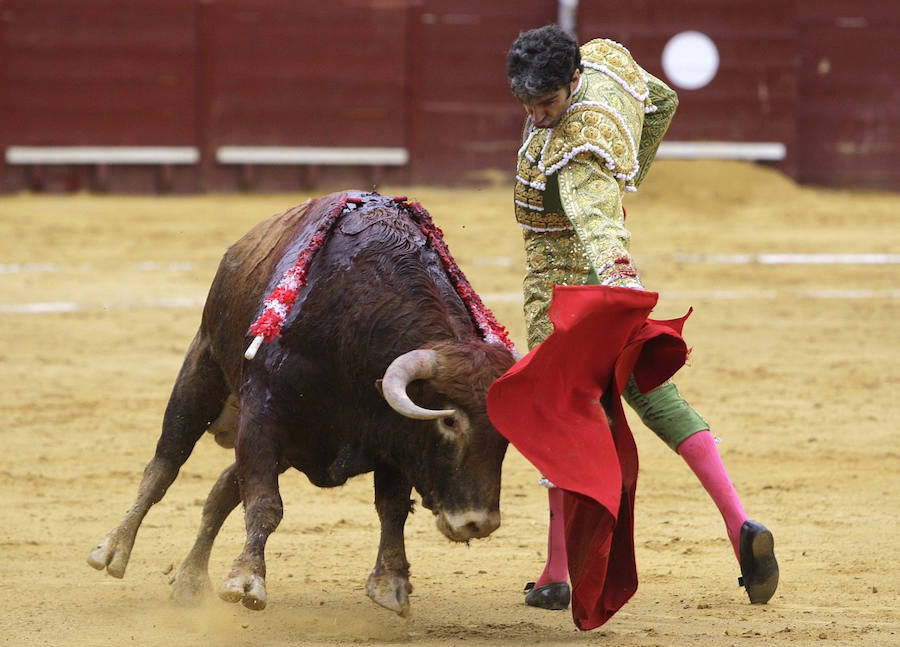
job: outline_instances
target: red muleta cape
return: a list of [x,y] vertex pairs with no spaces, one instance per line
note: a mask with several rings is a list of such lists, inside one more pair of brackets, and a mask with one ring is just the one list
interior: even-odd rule
[[[488,394],[488,411],[493,424],[543,475],[564,491],[565,531],[569,573],[572,585],[572,616],[577,627],[585,631],[602,625],[618,611],[637,590],[637,576],[634,556],[633,515],[638,460],[635,444],[626,420],[620,395],[632,373],[640,390],[645,393],[667,380],[686,362],[688,350],[680,332],[689,313],[679,319],[660,321],[647,318],[657,301],[657,293],[625,288],[588,286],[555,286],[549,313],[555,331],[492,385]],[[601,396],[609,405],[612,428],[600,402]]]

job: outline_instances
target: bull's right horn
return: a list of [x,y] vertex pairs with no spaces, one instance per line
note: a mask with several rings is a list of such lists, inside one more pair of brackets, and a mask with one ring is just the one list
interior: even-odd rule
[[438,369],[439,357],[436,351],[428,349],[417,349],[406,353],[396,358],[386,369],[382,382],[382,388],[383,396],[392,409],[406,417],[417,419],[435,419],[454,415],[456,411],[452,409],[442,410],[433,410],[420,407],[411,400],[406,390],[408,384],[417,379],[428,379],[434,377]]

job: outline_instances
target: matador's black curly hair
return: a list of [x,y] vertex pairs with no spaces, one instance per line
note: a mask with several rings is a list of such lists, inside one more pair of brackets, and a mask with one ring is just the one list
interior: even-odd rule
[[576,70],[583,70],[579,48],[575,39],[555,24],[552,24],[521,33],[511,46],[507,55],[507,74],[512,92],[520,101],[533,99],[563,87],[571,81]]

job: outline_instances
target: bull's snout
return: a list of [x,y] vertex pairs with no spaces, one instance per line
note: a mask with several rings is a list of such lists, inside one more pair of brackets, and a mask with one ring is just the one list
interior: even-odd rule
[[451,540],[461,542],[476,538],[486,537],[499,527],[501,519],[499,510],[471,510],[469,511],[448,513],[444,512],[438,512],[436,522],[439,530]]

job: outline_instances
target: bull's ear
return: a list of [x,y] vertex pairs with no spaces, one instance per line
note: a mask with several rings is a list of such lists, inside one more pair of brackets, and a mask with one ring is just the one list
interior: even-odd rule
[[375,380],[374,385],[374,386],[379,393],[380,393],[382,397],[384,397],[383,388],[383,380],[380,378]]

